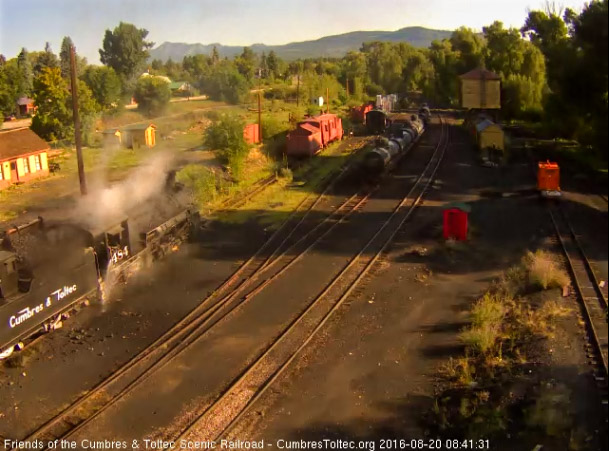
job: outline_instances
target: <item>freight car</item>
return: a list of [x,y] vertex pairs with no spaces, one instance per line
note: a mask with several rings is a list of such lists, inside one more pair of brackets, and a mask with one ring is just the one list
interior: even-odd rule
[[365,116],[366,120],[365,119],[367,131],[371,134],[383,134],[386,130],[390,123],[388,118],[386,112],[378,109],[374,109],[367,112]]
[[334,114],[327,113],[318,116],[312,117],[298,123],[297,128],[289,133],[287,137],[287,150],[286,155],[294,157],[305,157],[312,156],[316,154],[331,143],[342,139],[344,133],[341,118]]
[[423,132],[425,127],[423,122],[414,114],[409,120],[400,119],[396,119],[389,128],[387,133],[387,137],[381,137],[376,140],[374,148],[366,153],[363,160],[363,167],[367,177],[376,177],[382,173],[390,162],[400,153],[405,151],[420,137]]
[[199,224],[199,214],[186,210],[141,236],[139,245],[143,249],[136,253],[130,235],[129,220],[125,219],[111,225],[95,229],[72,223],[47,222],[40,218],[23,226],[13,228],[5,232],[0,253],[0,357],[7,357],[16,348],[22,348],[21,340],[40,332],[51,330],[60,322],[64,313],[86,299],[102,299],[107,288],[104,284],[109,280],[124,280],[139,269],[162,257],[195,232]]

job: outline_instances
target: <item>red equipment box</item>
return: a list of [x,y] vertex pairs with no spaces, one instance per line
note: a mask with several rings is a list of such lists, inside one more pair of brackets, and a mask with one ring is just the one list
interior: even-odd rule
[[465,204],[452,204],[443,210],[443,236],[445,240],[452,239],[459,241],[464,241],[467,239],[468,229],[468,218],[471,208]]

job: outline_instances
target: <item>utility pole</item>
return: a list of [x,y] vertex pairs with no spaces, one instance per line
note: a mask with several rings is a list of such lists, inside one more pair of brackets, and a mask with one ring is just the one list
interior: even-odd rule
[[78,170],[81,195],[86,195],[87,191],[82,150],[81,135],[79,114],[78,107],[78,93],[76,71],[76,58],[74,45],[71,45],[70,52],[70,57],[72,104],[73,110],[74,132],[76,149]]
[[300,83],[300,73],[298,73],[297,78],[297,109],[299,106],[299,101]]
[[258,124],[259,130],[258,128],[259,136],[259,142],[262,143],[262,132],[261,107],[261,93],[262,92],[258,91]]

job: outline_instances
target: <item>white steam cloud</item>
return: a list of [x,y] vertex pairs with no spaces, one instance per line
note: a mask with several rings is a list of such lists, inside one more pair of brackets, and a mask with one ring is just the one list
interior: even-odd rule
[[126,179],[107,187],[100,187],[93,190],[90,194],[79,199],[77,207],[77,216],[90,228],[106,227],[113,222],[117,222],[132,214],[138,207],[157,196],[164,190],[168,172],[172,169],[173,157],[168,153],[157,153],[150,157],[145,164],[133,170]]

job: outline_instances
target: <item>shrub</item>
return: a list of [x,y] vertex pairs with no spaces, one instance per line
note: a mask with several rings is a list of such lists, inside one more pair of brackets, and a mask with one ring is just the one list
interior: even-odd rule
[[176,173],[176,181],[182,184],[193,193],[193,196],[196,202],[199,206],[214,199],[216,194],[216,177],[214,173],[207,168],[203,166],[195,164],[191,164],[186,166]]
[[539,250],[534,253],[530,252],[524,257],[524,264],[528,273],[528,281],[531,286],[545,290],[551,288],[561,288],[568,285],[570,281],[568,274],[558,267],[551,255],[543,251]]
[[135,87],[134,98],[138,105],[138,110],[143,111],[146,115],[151,116],[160,114],[169,103],[171,96],[169,85],[165,80],[157,77],[150,76],[140,78]]
[[249,149],[243,135],[243,131],[245,124],[241,118],[235,115],[222,114],[218,121],[210,125],[205,132],[204,144],[208,147],[216,151],[216,155],[223,163],[229,166],[233,177],[238,178],[244,166]]
[[288,130],[289,128],[289,124],[280,120],[276,116],[270,115],[265,115],[262,119],[262,131],[263,139],[266,140],[275,137],[275,136]]

